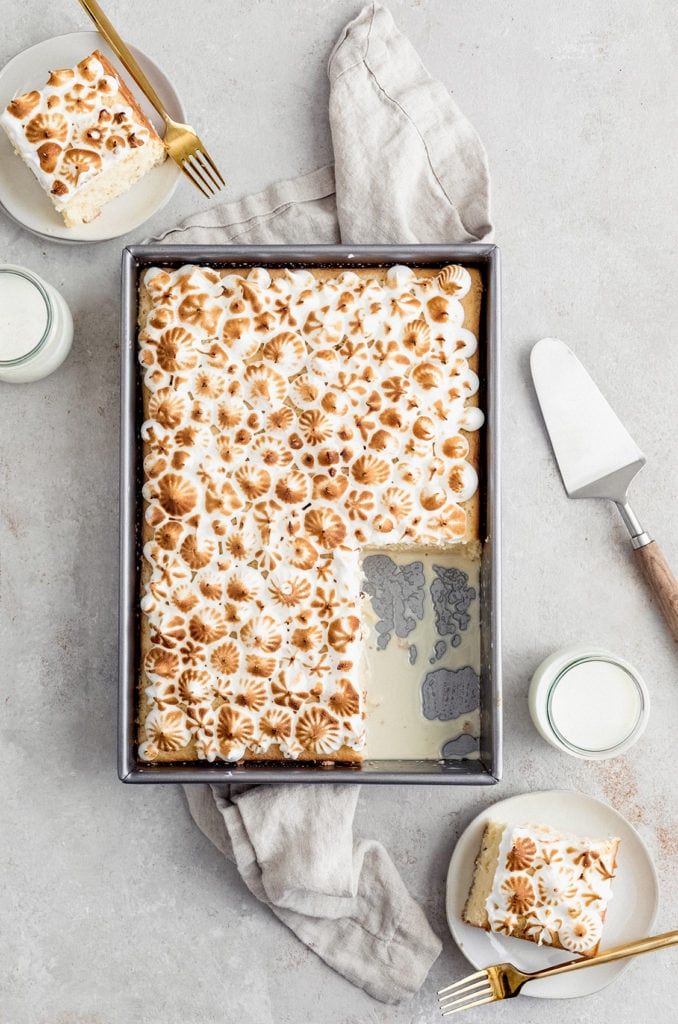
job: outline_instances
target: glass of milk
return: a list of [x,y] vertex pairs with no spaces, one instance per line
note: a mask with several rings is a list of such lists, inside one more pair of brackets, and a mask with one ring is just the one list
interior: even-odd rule
[[0,380],[11,382],[31,382],[42,378],[56,370],[70,351],[73,335],[73,324],[70,311],[64,299],[55,288],[27,269],[8,264],[0,265]]
[[579,758],[601,760],[617,756],[625,751],[639,739],[647,724],[650,707],[649,695],[646,686],[636,669],[623,659],[603,650],[575,647],[559,651],[547,658],[535,671],[529,691],[529,708],[535,726],[544,739],[557,748]]

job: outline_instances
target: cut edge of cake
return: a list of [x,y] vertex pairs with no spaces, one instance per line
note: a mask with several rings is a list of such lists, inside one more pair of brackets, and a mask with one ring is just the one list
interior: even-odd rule
[[490,820],[485,827],[479,851],[475,861],[472,885],[462,913],[463,920],[467,923],[485,930],[489,930],[489,924],[486,903],[492,891],[498,864],[499,850],[504,831],[507,826],[498,821]]

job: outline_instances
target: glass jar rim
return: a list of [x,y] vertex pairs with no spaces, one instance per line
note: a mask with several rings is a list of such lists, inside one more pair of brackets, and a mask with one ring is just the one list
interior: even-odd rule
[[34,357],[44,346],[51,332],[54,319],[53,306],[49,296],[41,280],[29,270],[11,265],[0,265],[0,273],[12,274],[23,278],[31,283],[40,294],[44,302],[47,315],[47,320],[43,334],[33,348],[14,359],[6,360],[0,359],[0,368],[13,367],[22,365]]
[[[546,703],[546,713],[549,726],[558,740],[567,750],[584,757],[609,756],[631,744],[640,733],[647,710],[644,688],[638,677],[628,664],[602,653],[582,655],[574,658],[562,667],[549,686]],[[632,728],[620,741],[609,747],[589,748],[578,746],[566,737],[558,727],[553,716],[552,706],[556,689],[559,684],[570,671],[577,666],[589,662],[604,662],[615,666],[623,671],[633,683],[639,699],[639,707],[637,716]]]

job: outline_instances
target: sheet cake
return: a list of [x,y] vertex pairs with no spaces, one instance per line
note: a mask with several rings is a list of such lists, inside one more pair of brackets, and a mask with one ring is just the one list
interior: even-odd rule
[[141,609],[140,756],[147,760],[265,760],[360,761],[366,735],[360,557],[365,548],[479,548],[478,433],[484,419],[477,403],[477,338],[482,290],[480,272],[453,265],[439,270],[410,268],[225,270],[189,265],[173,271],[153,267],[144,273],[140,289],[139,356],[143,370],[144,510]]

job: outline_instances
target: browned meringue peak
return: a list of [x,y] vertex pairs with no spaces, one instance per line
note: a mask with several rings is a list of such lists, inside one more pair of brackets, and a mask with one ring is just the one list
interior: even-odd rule
[[152,708],[145,720],[144,727],[147,739],[145,744],[151,757],[155,756],[157,752],[174,752],[180,750],[188,744],[191,738],[191,734],[186,716],[180,708]]
[[360,695],[349,679],[345,678],[340,678],[337,684],[337,688],[330,696],[328,702],[329,709],[340,718],[345,718],[359,714],[361,707]]
[[241,658],[239,645],[232,640],[227,640],[213,649],[210,655],[210,665],[217,673],[225,675],[234,675],[238,670],[241,663]]
[[175,473],[166,473],[158,482],[157,492],[159,504],[170,516],[184,517],[194,509],[198,500],[198,492],[196,486],[187,478]]
[[82,78],[87,82],[91,83],[97,80],[103,73],[103,67],[97,58],[94,54],[90,54],[77,64],[77,71]]
[[226,760],[239,756],[251,745],[255,737],[255,724],[253,718],[243,709],[233,704],[224,704],[217,710],[216,739],[221,754]]
[[144,665],[146,672],[150,675],[154,675],[164,678],[171,678],[175,677],[178,671],[180,663],[177,654],[162,647],[151,647],[147,653],[144,660]]
[[61,146],[54,142],[45,142],[37,149],[37,153],[41,169],[47,173],[51,173],[55,170],[61,150]]
[[283,708],[279,707],[270,707],[265,710],[260,719],[260,729],[262,736],[270,738],[273,742],[280,742],[291,738],[293,727],[293,718],[291,713]]
[[192,610],[200,603],[200,599],[188,585],[181,585],[172,591],[171,599],[174,606],[181,612],[185,614]]
[[97,91],[84,84],[76,83],[69,92],[64,93],[63,104],[66,113],[76,116],[92,113],[94,111],[98,101]]
[[68,122],[62,114],[56,113],[41,113],[32,118],[25,127],[25,134],[28,141],[34,145],[49,141],[64,143],[68,136]]
[[297,608],[310,598],[312,591],[311,582],[300,572],[292,572],[288,570],[281,573],[272,573],[267,580],[267,590],[274,604],[282,608],[289,609]]
[[187,704],[196,704],[211,697],[212,685],[211,674],[207,671],[200,669],[186,669],[179,675],[177,690],[179,700]]
[[505,896],[508,910],[517,915],[524,916],[535,904],[537,900],[533,884],[530,878],[524,875],[510,875],[502,884],[502,891]]
[[245,678],[239,685],[234,698],[234,703],[252,712],[261,712],[267,704],[269,699],[268,689],[265,683],[262,679],[254,678]]
[[157,361],[161,368],[169,372],[183,371],[194,368],[198,364],[199,354],[193,350],[193,335],[184,328],[179,327],[167,330],[163,332],[157,344],[156,351]]
[[457,434],[444,439],[440,447],[442,454],[446,457],[452,459],[461,459],[465,458],[469,451],[469,445],[467,440],[463,435]]
[[75,77],[75,71],[71,68],[63,68],[50,71],[46,85],[58,88],[69,82]]
[[436,281],[441,290],[457,299],[463,298],[468,292],[471,286],[471,279],[470,275],[466,269],[458,265],[451,265],[444,268],[438,275]]
[[329,645],[335,650],[343,653],[346,652],[350,645],[359,641],[362,635],[361,623],[359,618],[355,615],[347,615],[349,616],[338,617],[332,620],[328,627],[327,636]]
[[338,720],[327,710],[319,705],[312,705],[303,709],[297,717],[295,733],[297,739],[304,749],[320,754],[329,754],[337,748],[340,731]]
[[40,93],[34,90],[15,97],[8,105],[7,110],[12,116],[20,120],[24,120],[36,107],[40,101]]
[[198,608],[190,617],[188,623],[188,629],[191,639],[197,643],[210,645],[226,637],[230,631],[230,626],[225,614],[221,609],[209,607]]

